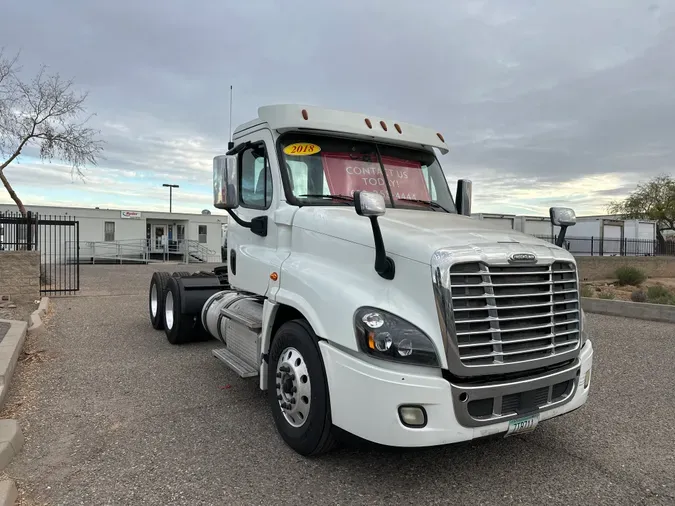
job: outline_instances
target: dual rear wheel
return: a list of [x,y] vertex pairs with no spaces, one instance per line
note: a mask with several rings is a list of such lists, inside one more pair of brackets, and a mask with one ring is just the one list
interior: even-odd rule
[[182,344],[194,340],[202,339],[203,335],[199,319],[192,315],[183,314],[181,310],[182,306],[181,291],[176,280],[178,278],[191,276],[191,272],[179,271],[172,274],[163,271],[153,272],[151,280],[148,298],[149,313],[152,326],[157,330],[164,330],[168,341],[172,344]]

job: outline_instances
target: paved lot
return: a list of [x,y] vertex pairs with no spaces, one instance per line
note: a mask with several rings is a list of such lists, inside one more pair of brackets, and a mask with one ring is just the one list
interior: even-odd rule
[[7,409],[20,419],[28,439],[23,451],[7,470],[17,480],[28,504],[237,504],[468,504],[548,504],[675,505],[675,325],[590,315],[596,354],[591,398],[585,407],[571,415],[544,423],[531,435],[418,451],[402,451],[347,447],[320,459],[304,459],[287,448],[276,434],[263,395],[252,381],[244,381],[220,365],[209,353],[215,341],[174,348],[148,324],[146,293],[151,267],[83,267],[81,296],[57,299],[47,335],[28,344],[37,359],[21,362]]

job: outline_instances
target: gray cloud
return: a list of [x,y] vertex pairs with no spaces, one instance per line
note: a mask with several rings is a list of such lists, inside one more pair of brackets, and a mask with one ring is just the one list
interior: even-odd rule
[[[674,171],[675,68],[671,64],[675,42],[675,9],[671,2],[644,3],[639,0],[532,2],[524,0],[390,3],[381,0],[321,3],[309,2],[166,0],[159,9],[155,2],[123,0],[111,3],[76,0],[27,2],[12,2],[2,8],[9,22],[2,33],[8,50],[20,49],[27,72],[44,62],[91,91],[89,105],[107,142],[104,167],[112,169],[109,177],[154,174],[202,185],[208,197],[211,158],[225,149],[228,132],[228,85],[235,85],[234,125],[252,118],[259,104],[301,102],[360,111],[432,126],[443,132],[453,149],[443,160],[449,179],[467,175],[475,180],[477,201],[489,208],[495,197],[526,188],[546,193],[552,184],[568,184],[568,194],[549,197],[574,200],[590,210],[598,206],[597,197],[615,197],[627,192],[645,175]],[[595,197],[581,197],[585,183],[574,183],[597,175],[606,187],[597,187]],[[520,196],[522,209],[545,205]]]

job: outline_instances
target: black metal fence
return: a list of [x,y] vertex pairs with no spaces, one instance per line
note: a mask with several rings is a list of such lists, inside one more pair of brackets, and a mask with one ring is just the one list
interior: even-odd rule
[[79,290],[80,285],[79,232],[79,223],[73,216],[62,216],[40,215],[29,212],[24,217],[19,213],[0,213],[0,251],[40,251],[40,292],[51,295],[72,293]]
[[[675,256],[675,241],[665,241],[662,245],[656,240],[634,239],[625,238],[621,239],[614,239],[594,237],[566,237],[563,246],[575,256]],[[537,236],[538,238],[555,243],[557,236]]]

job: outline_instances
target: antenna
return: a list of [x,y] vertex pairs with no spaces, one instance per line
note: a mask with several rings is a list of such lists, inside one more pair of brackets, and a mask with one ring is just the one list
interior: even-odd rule
[[234,143],[232,141],[232,111],[233,91],[233,87],[231,84],[230,89],[230,94],[229,115],[229,137],[228,150],[232,149],[234,147]]

